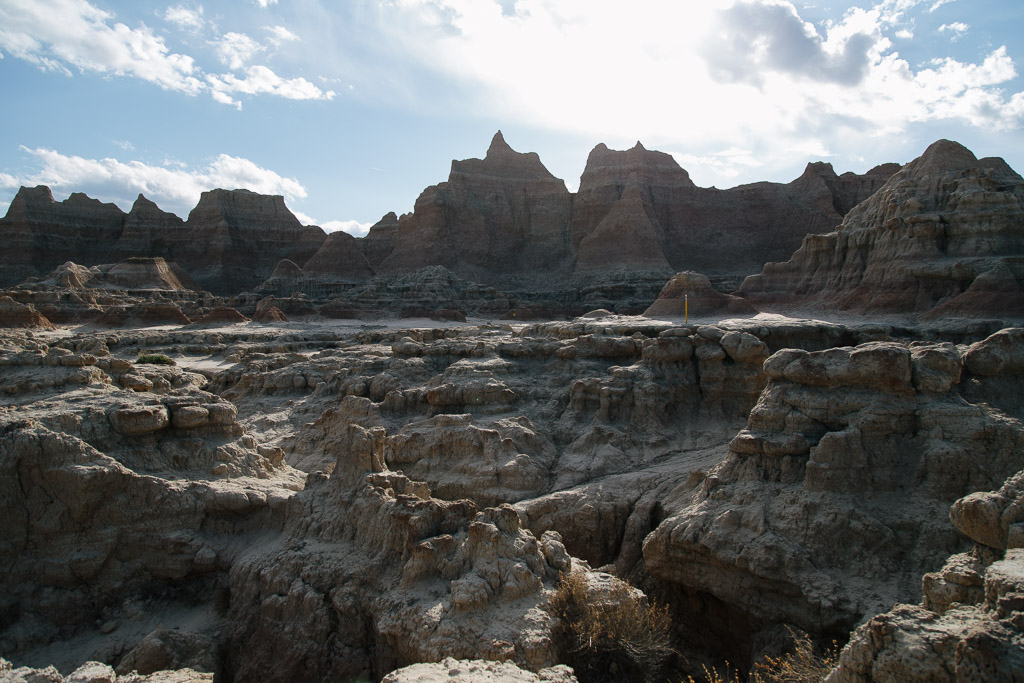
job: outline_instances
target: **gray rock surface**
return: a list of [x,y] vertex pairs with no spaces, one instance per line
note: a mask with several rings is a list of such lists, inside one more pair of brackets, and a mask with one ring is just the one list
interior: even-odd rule
[[879,191],[850,211],[836,231],[809,236],[786,263],[768,263],[761,274],[746,278],[740,292],[758,306],[813,306],[874,314],[897,312],[926,313],[934,317],[959,316],[1020,315],[1024,310],[1024,292],[1020,289],[1021,213],[1024,208],[1024,181],[1001,158],[978,159],[960,144],[943,139],[930,145],[923,155],[892,176]]

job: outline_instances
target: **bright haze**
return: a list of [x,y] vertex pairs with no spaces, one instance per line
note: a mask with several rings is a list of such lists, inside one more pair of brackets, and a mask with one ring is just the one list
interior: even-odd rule
[[862,172],[883,161],[908,162],[939,137],[958,140],[980,156],[1002,156],[1018,171],[1024,169],[1023,3],[1018,0],[918,0],[789,2],[785,0],[663,0],[215,0],[160,3],[134,0],[0,0],[0,216],[21,185],[49,184],[59,201],[75,190],[128,209],[139,193],[185,218],[203,191],[219,187],[282,195],[302,222],[361,235],[387,211],[408,212],[422,188],[446,180],[451,160],[482,156],[497,129],[516,150],[537,152],[549,170],[575,190],[589,151],[599,142],[624,150],[636,143],[672,154],[698,185],[724,187],[762,180],[789,182],[811,161],[829,161],[837,172]]

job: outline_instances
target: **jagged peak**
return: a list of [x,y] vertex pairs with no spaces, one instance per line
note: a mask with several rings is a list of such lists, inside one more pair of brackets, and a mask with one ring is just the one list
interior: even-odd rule
[[646,149],[638,139],[633,148],[631,148],[631,151],[638,151],[643,152],[647,151]]
[[508,145],[503,136],[502,132],[499,129],[493,137],[487,152],[486,156],[489,157],[495,154],[498,154],[510,152],[515,153],[515,151]]
[[138,210],[159,208],[153,201],[148,199],[140,192],[134,203],[130,212],[135,212]]

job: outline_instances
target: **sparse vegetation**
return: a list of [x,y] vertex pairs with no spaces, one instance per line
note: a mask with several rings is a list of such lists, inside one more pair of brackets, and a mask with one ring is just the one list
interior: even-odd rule
[[176,364],[174,360],[163,354],[143,354],[138,357],[135,364],[149,364],[170,365],[174,365]]
[[551,611],[561,619],[560,637],[568,658],[580,681],[661,680],[663,670],[674,653],[671,644],[671,618],[666,606],[649,605],[625,582],[616,580],[610,588],[603,588],[596,598],[588,588],[587,578],[582,572],[562,573],[558,588],[550,604]]
[[[808,634],[788,629],[794,644],[794,651],[777,657],[766,656],[765,661],[756,664],[748,677],[742,677],[727,664],[724,673],[715,668],[702,667],[704,675],[703,680],[709,683],[741,683],[745,680],[749,683],[819,683],[838,665],[840,649],[835,641],[820,654],[815,654],[813,644]],[[699,683],[692,677],[688,677],[688,683]]]

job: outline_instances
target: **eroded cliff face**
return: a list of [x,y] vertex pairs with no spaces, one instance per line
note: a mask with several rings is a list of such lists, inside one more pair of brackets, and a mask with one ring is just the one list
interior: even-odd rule
[[11,286],[29,277],[42,277],[68,260],[88,267],[119,262],[134,257],[150,258],[157,257],[176,262],[199,286],[221,294],[241,292],[254,287],[269,277],[278,261],[285,257],[304,264],[324,242],[326,235],[318,226],[302,226],[285,205],[282,196],[261,195],[244,190],[213,190],[204,194],[186,222],[160,209],[140,194],[128,215],[112,204],[103,204],[76,192],[63,202],[55,202],[48,188],[41,186],[33,189],[21,188],[4,219],[0,219],[0,236],[13,247],[0,256],[0,281]]
[[379,264],[379,273],[401,273],[432,265],[445,266],[460,276],[482,282],[492,283],[504,276],[544,274],[565,267],[569,260],[568,227],[571,216],[572,199],[563,182],[550,174],[535,153],[518,153],[510,148],[499,131],[494,137],[484,159],[454,160],[448,181],[426,189],[417,200],[413,214],[401,217],[393,251]]
[[639,142],[633,149],[617,152],[599,144],[591,153],[573,204],[572,240],[578,251],[576,269],[580,276],[613,263],[639,272],[663,269],[669,272],[695,270],[717,279],[757,271],[766,261],[789,256],[808,232],[832,229],[852,207],[869,196],[899,168],[894,163],[878,167],[861,176],[849,172],[837,177],[829,163],[810,163],[801,177],[788,184],[757,183],[724,190],[696,187],[670,155],[645,149]]
[[30,276],[40,275],[51,270],[57,265],[78,256],[80,261],[98,263],[110,261],[106,256],[111,246],[119,238],[125,214],[114,204],[103,204],[80,193],[75,193],[62,202],[55,201],[48,187],[38,186],[34,188],[22,187],[12,201],[5,218],[0,221],[0,231],[5,247],[0,255],[0,262],[4,285],[14,284]]
[[[678,621],[729,647],[729,661],[745,663],[782,623],[798,626],[816,635],[836,635],[897,600],[919,601],[919,577],[968,545],[945,520],[950,503],[973,491],[993,490],[1020,468],[1024,429],[1009,415],[1024,368],[1012,329],[968,345],[898,341],[908,330],[763,317],[698,326],[597,312],[571,322],[394,329],[290,330],[248,323],[75,334],[60,330],[4,333],[0,454],[4,517],[13,521],[3,549],[4,602],[0,649],[17,664],[44,665],[63,641],[77,642],[58,661],[71,670],[76,655],[123,669],[148,657],[219,672],[228,679],[292,680],[379,676],[399,666],[446,657],[506,660],[532,672],[565,661],[548,605],[560,571],[593,573],[583,562],[638,582],[671,599]],[[1017,519],[968,497],[983,519],[999,520],[992,544],[1014,536]],[[141,352],[170,355],[174,367],[132,362]],[[683,626],[682,647],[700,662],[699,639]],[[185,641],[155,632],[176,625]],[[915,335],[953,334],[948,325]]]
[[188,241],[180,245],[181,255],[176,257],[196,280],[215,293],[232,293],[252,289],[270,275],[280,259],[287,258],[302,266],[322,245],[327,237],[323,230],[315,226],[303,226],[287,208],[281,195],[262,195],[244,190],[213,190],[203,193],[199,202],[189,215],[185,225]]
[[[475,311],[507,311],[514,305],[505,295],[437,266],[367,283],[326,304],[299,294],[222,299],[186,288],[171,263],[130,258],[114,267],[65,264],[0,301],[0,515],[11,527],[0,541],[0,676],[56,662],[67,674],[91,658],[107,681],[174,668],[182,680],[325,680],[380,677],[397,668],[429,661],[535,679],[569,674],[551,665],[570,661],[553,598],[561,572],[583,577],[589,597],[603,605],[615,573],[671,604],[677,658],[670,673],[680,678],[725,659],[742,668],[778,647],[788,625],[825,639],[853,634],[833,680],[1021,674],[1021,608],[1024,333],[1011,314],[983,320],[874,319],[828,322],[754,313],[694,272],[680,273],[669,282],[649,318],[595,310],[570,321],[460,322],[452,303],[472,301]],[[934,253],[934,226],[959,226],[945,247],[960,263],[972,249],[1000,251],[1013,231],[1018,178],[1000,165],[944,143],[892,178],[888,204],[864,202],[848,215],[872,235],[884,218],[896,234],[910,225],[930,225],[917,243],[877,234],[865,243],[897,245],[911,260]],[[668,222],[650,197],[696,191],[664,158],[641,148],[598,156],[591,189],[609,207],[594,226],[642,211],[651,241]],[[517,154],[496,140],[487,159],[454,168],[452,185],[479,200],[484,186],[501,207],[521,206],[497,189],[508,175],[554,189],[535,156]],[[212,196],[201,214],[228,243],[236,233],[226,216],[257,209],[268,216],[264,234],[294,234],[295,225],[270,204],[219,205]],[[800,182],[825,184],[833,211],[872,183],[813,167]],[[314,266],[334,276],[371,260],[353,238],[340,237]],[[398,320],[338,321],[372,308],[449,315],[449,321],[410,328]],[[271,277],[289,282],[309,275],[298,261],[280,260]],[[698,325],[679,324],[679,297],[686,294],[705,317]],[[384,217],[378,248],[402,230],[402,220]],[[902,263],[890,252],[874,250],[872,265]],[[616,600],[642,605],[645,596],[631,589]],[[921,214],[933,197],[951,213]],[[618,160],[633,169],[618,193]],[[502,224],[501,243],[527,223]],[[137,218],[160,219],[140,198]]]
[[999,158],[976,159],[970,151],[955,142],[940,140],[929,147],[924,154],[895,175],[875,195],[852,210],[835,232],[808,236],[787,263],[768,263],[761,274],[746,279],[740,292],[756,304],[807,305],[867,313],[929,313],[934,316],[1019,314],[1024,308],[1019,261],[1024,242],[1024,181]]

